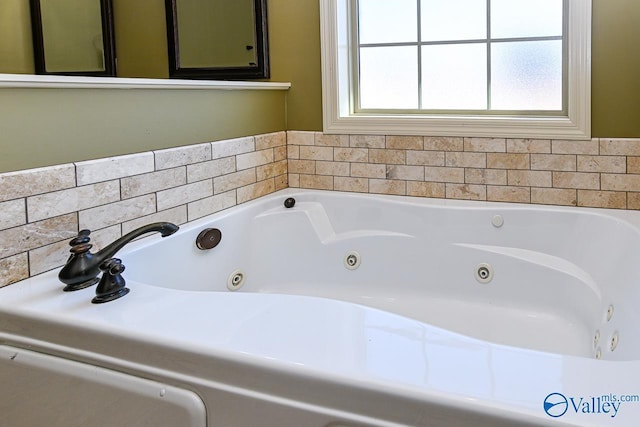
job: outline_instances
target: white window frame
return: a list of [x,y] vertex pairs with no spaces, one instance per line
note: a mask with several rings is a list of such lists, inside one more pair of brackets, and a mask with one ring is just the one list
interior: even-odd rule
[[567,113],[563,116],[504,116],[486,114],[478,115],[430,114],[387,114],[355,113],[353,103],[351,53],[350,14],[352,0],[320,0],[323,110],[323,129],[325,133],[449,136],[458,136],[559,139],[591,139],[591,20],[592,0],[569,0],[568,10],[567,77]]

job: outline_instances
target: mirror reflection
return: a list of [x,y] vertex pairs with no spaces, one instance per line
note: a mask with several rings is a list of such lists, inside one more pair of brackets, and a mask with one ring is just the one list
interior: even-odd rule
[[182,78],[215,78],[224,79],[265,78],[269,77],[267,37],[266,32],[266,0],[167,0],[167,24],[169,47],[170,76]]
[[181,65],[188,68],[217,67],[231,67],[254,66],[257,62],[255,46],[254,24],[255,20],[253,0],[209,1],[179,0],[175,2],[177,7],[178,35]]
[[45,74],[115,76],[115,61],[111,14],[111,0],[31,0],[31,10],[36,74]]

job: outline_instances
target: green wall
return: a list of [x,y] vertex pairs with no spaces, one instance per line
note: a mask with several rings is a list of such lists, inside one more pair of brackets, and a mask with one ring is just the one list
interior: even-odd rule
[[0,172],[4,172],[184,145],[276,131],[285,130],[285,91],[262,90],[256,91],[145,89],[1,89],[0,94],[0,153]]
[[[0,90],[0,149],[3,153],[0,170],[15,169],[55,163],[67,153],[67,161],[190,143],[275,130],[322,130],[319,16],[318,0],[268,0],[271,76],[272,81],[291,81],[292,87],[288,94],[264,92],[236,92],[206,91],[199,94],[194,91],[118,91],[94,92],[82,90]],[[640,137],[640,2],[636,0],[593,0],[592,99],[593,137]],[[119,77],[168,77],[164,0],[114,0],[115,32]],[[0,5],[0,72],[17,73],[33,72],[28,0],[1,0]],[[251,119],[234,120],[230,111]],[[32,125],[35,117],[39,126]],[[110,120],[103,123],[102,116]]]
[[117,76],[126,77],[169,78],[166,26],[165,9],[164,0],[113,0],[114,27],[115,41],[118,62],[117,67]]
[[271,79],[275,81],[287,81],[292,83],[287,102],[288,130],[322,131],[322,99],[319,4],[318,0],[268,0],[270,53],[271,63]]
[[592,133],[594,137],[640,137],[640,0],[594,0],[593,5],[592,75]]

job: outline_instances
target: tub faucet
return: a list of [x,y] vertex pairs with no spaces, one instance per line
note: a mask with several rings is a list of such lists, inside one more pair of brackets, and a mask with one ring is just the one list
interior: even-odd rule
[[160,232],[162,237],[166,237],[176,232],[180,228],[176,225],[168,222],[159,222],[143,226],[128,233],[113,242],[96,253],[90,253],[91,246],[89,236],[91,230],[81,230],[76,238],[73,239],[69,242],[71,254],[66,263],[60,271],[58,276],[60,281],[66,284],[64,291],[73,291],[85,288],[98,282],[98,276],[100,272],[100,266],[102,262],[112,257],[123,247],[134,239],[142,235],[153,232]]

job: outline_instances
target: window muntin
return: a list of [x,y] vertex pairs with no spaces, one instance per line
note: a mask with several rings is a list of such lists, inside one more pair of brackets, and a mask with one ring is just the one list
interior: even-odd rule
[[[395,112],[414,114],[453,112],[462,114],[563,115],[567,112],[566,35],[566,1],[559,0],[359,0],[355,3],[357,20],[355,59],[356,69],[354,86],[355,92],[353,111],[359,113]],[[417,85],[417,94],[410,92]]]

